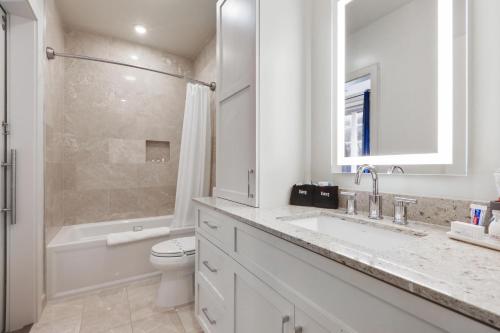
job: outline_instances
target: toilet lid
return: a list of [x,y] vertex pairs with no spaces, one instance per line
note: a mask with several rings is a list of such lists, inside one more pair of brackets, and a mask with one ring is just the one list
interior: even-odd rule
[[159,257],[180,257],[186,255],[191,255],[195,254],[195,236],[190,237],[178,238],[165,241],[157,244],[152,247],[152,255]]

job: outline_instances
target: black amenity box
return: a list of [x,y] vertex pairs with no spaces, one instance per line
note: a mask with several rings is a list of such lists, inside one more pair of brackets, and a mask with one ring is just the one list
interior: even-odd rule
[[315,189],[315,185],[306,184],[308,185],[294,185],[292,188],[290,199],[290,205],[305,206],[313,206],[313,193]]
[[313,207],[332,209],[338,209],[339,205],[339,190],[338,186],[316,186],[313,195]]

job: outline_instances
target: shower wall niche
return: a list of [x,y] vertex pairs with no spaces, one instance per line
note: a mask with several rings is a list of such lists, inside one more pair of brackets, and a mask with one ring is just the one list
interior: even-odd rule
[[146,162],[155,163],[168,163],[170,160],[170,142],[166,141],[158,141],[146,140]]
[[[173,214],[174,208],[186,88],[186,81],[159,74],[110,64],[59,58],[55,62],[64,62],[64,100],[62,146],[62,200],[64,225]],[[175,73],[191,75],[193,64],[191,60],[146,47],[115,39],[78,31],[66,31],[65,36],[65,52],[115,60]],[[154,155],[159,153],[161,163],[152,163],[147,160]]]

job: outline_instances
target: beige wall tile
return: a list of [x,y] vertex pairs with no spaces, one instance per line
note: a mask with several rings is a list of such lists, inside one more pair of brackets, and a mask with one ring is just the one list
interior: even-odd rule
[[75,177],[75,186],[77,190],[81,191],[99,189],[128,189],[138,187],[138,166],[133,164],[121,164],[99,163],[87,163],[85,164],[76,164]]
[[[64,63],[52,61],[44,60],[44,136],[45,182],[45,221],[46,233],[45,238],[46,242],[50,241],[52,237],[63,224],[62,202],[63,198],[62,191],[62,168],[63,156],[62,151],[64,96]],[[60,17],[55,5],[54,0],[46,0],[46,18],[47,22],[44,33],[45,43],[57,49],[64,50],[64,33]]]
[[142,193],[141,189],[134,188],[132,189],[126,189],[110,190],[110,200],[109,215],[110,219],[121,219],[130,218],[147,217],[143,215],[143,208],[141,205],[141,199],[140,197]]
[[62,128],[57,128],[47,124],[45,126],[45,163],[61,163],[63,160],[63,148],[62,150],[63,135]]
[[174,213],[175,202],[176,186],[165,186],[163,187],[154,187],[146,188],[142,190],[141,201],[141,205],[144,212],[150,216],[161,215],[166,215]]
[[116,139],[109,139],[109,163],[126,163],[141,164],[145,164],[146,158],[146,140],[138,140]]
[[103,190],[75,191],[67,190],[64,191],[64,224],[73,224],[97,222],[106,220],[109,214],[109,191],[105,189]]
[[140,187],[170,186],[175,186],[177,181],[178,163],[176,160],[175,162],[161,163],[147,163],[139,168],[138,182]]
[[78,136],[68,132],[65,132],[63,139],[63,155],[64,163],[95,163],[107,161],[109,150],[109,144],[107,139],[90,136]]

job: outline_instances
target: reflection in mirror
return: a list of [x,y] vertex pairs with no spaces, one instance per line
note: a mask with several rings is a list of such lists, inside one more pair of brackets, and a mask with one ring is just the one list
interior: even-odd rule
[[339,0],[337,9],[338,47],[337,110],[337,137],[333,136],[337,151],[337,158],[332,168],[334,172],[353,172],[359,164],[367,163],[390,166],[395,164],[402,165],[411,173],[465,173],[466,143],[463,138],[466,130],[466,0],[385,0],[381,1],[363,0]]
[[[346,156],[389,155],[427,153],[437,153],[437,0],[390,0],[386,1],[354,0],[346,6],[346,77],[345,94],[346,126],[350,124],[348,119],[353,117],[358,119],[358,131],[360,135],[354,135],[363,149],[355,149],[356,142],[346,140]],[[371,90],[372,82],[380,88],[375,91]],[[348,133],[356,133],[345,127],[346,139]]]

